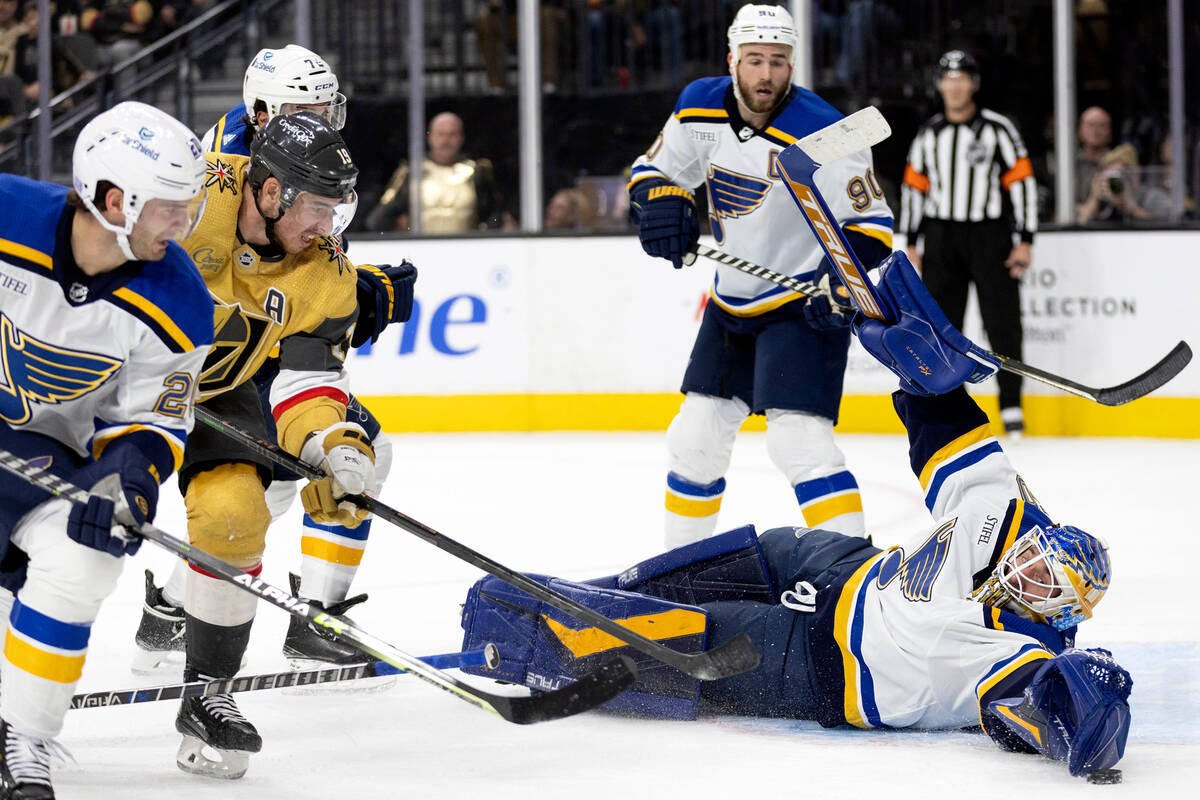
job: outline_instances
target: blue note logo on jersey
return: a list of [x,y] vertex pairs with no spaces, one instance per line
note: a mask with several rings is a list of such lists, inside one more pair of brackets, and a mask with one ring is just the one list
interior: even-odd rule
[[0,313],[0,366],[4,383],[0,387],[0,417],[10,424],[23,424],[31,418],[31,402],[54,404],[79,398],[103,385],[123,364],[120,360],[89,352],[64,348],[39,341],[25,334],[4,314]]
[[724,231],[720,221],[723,218],[734,218],[750,214],[762,204],[772,184],[768,180],[738,173],[710,164],[707,179],[709,199],[712,211],[710,218],[714,236],[719,244],[724,241]]
[[877,586],[881,591],[899,576],[902,596],[909,601],[926,602],[931,599],[933,586],[948,557],[953,530],[957,519],[952,519],[940,526],[929,537],[912,555],[906,558],[903,548],[897,547],[891,550],[881,563],[877,579]]

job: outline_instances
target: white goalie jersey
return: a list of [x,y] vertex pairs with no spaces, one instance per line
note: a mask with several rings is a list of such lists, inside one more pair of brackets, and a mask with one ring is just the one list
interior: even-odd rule
[[[742,120],[732,89],[732,78],[726,76],[697,80],[684,89],[670,118],[648,151],[638,158],[632,167],[631,192],[639,182],[659,178],[690,190],[706,184],[711,228],[719,248],[732,255],[803,280],[811,280],[824,254],[783,184],[775,159],[787,145],[842,118],[841,114],[810,91],[795,86],[762,131],[754,129]],[[821,168],[816,174],[817,185],[843,230],[877,239],[891,250],[893,216],[875,175],[869,149]],[[757,316],[801,297],[790,290],[724,265],[717,266],[711,297],[721,308],[738,316]]]
[[1062,650],[1068,640],[1051,626],[1033,623],[1010,612],[967,598],[1013,543],[1033,527],[1051,524],[991,434],[988,419],[962,391],[960,402],[903,395],[896,403],[912,441],[910,456],[935,522],[932,531],[903,546],[889,548],[865,561],[835,593],[815,629],[814,654],[820,662],[816,668],[841,685],[844,707],[835,719],[861,727],[959,728],[979,723],[987,701],[1003,697],[1033,669]]

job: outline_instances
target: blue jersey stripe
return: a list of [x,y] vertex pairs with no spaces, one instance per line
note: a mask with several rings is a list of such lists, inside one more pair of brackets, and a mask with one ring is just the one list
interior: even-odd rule
[[91,629],[90,625],[64,622],[57,620],[23,604],[18,598],[14,603],[9,621],[13,629],[38,642],[56,648],[75,651],[87,649]]
[[977,463],[989,455],[1002,453],[1002,449],[997,442],[993,441],[940,466],[931,482],[925,498],[925,503],[928,509],[932,510],[937,501],[937,496],[941,486],[950,476]]

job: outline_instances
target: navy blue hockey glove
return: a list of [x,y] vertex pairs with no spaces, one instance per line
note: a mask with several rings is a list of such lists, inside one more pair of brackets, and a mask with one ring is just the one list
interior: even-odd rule
[[825,331],[845,328],[851,324],[854,313],[849,293],[839,275],[828,264],[828,259],[823,259],[821,269],[824,273],[817,283],[820,293],[810,296],[803,308],[805,318],[812,329]]
[[639,226],[639,239],[644,250],[649,255],[669,260],[676,269],[683,267],[683,258],[697,245],[700,229],[692,194],[679,186],[662,181],[657,181],[648,186],[638,185],[631,194],[631,215]]
[[1130,674],[1115,661],[1109,651],[1096,648],[1084,650],[1071,649],[1043,662],[1021,697],[992,701],[987,709],[1008,731],[1037,752],[1054,759],[1066,761],[1071,774],[1076,776],[1113,767],[1123,755],[1130,723],[1129,697],[1133,682]]
[[898,322],[889,324],[857,314],[853,322],[855,332],[864,348],[899,377],[901,388],[910,394],[925,395],[945,394],[966,382],[977,383],[994,374],[1000,365],[997,359],[971,342],[951,325],[926,288],[903,252],[896,252],[882,262],[877,290],[883,307]]
[[358,347],[368,342],[374,343],[389,323],[406,322],[411,316],[414,299],[414,286],[417,276],[417,270],[411,262],[404,260],[398,265],[365,265],[357,267],[357,294],[359,314],[351,340],[351,347]]
[[70,482],[92,493],[86,505],[74,504],[70,511],[67,529],[68,537],[80,544],[117,556],[136,554],[143,538],[134,532],[144,523],[152,521],[155,515],[159,489],[158,481],[151,472],[149,463],[135,447],[113,444],[105,451],[100,460],[76,472]]

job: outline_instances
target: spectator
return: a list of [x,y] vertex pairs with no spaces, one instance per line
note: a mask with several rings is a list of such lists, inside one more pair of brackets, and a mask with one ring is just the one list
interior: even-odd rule
[[1101,223],[1113,223],[1120,224],[1149,219],[1152,215],[1138,203],[1141,192],[1136,149],[1127,143],[1114,148],[1103,156],[1092,176],[1087,199],[1079,206],[1078,224]]
[[571,230],[591,227],[594,216],[589,203],[583,192],[575,188],[564,188],[555,193],[546,207],[543,225],[544,230]]
[[[24,83],[24,95],[28,104],[36,104],[39,98],[40,84],[38,78],[37,49],[38,31],[38,11],[36,2],[27,2],[20,18],[25,31],[17,40],[15,54],[15,71]],[[63,45],[64,37],[52,36],[51,53],[52,81],[52,94],[67,90],[77,83],[94,77],[93,64],[84,63],[77,50]]]
[[[516,41],[516,0],[483,0],[476,20],[478,45],[488,84],[489,93],[502,93],[505,87],[507,42]],[[559,81],[559,52],[563,29],[566,24],[566,12],[562,7],[562,0],[543,0],[539,5],[539,39],[541,74],[544,92],[556,92]]]
[[[1139,205],[1146,211],[1151,219],[1158,221],[1172,220],[1175,215],[1172,203],[1172,138],[1167,135],[1159,146],[1159,158],[1161,165],[1148,180],[1143,181],[1143,188],[1138,201]],[[1185,218],[1192,216],[1194,209],[1194,201],[1185,194],[1183,213]]]
[[[484,229],[512,230],[517,225],[511,214],[504,208],[503,199],[495,182],[492,164],[487,158],[472,159],[461,153],[465,138],[462,119],[450,112],[444,112],[432,118],[427,134],[428,154],[423,161],[423,176],[421,189],[423,233],[455,233]],[[410,231],[408,181],[409,167],[405,160],[394,172],[379,203],[367,216],[368,230]]]
[[645,26],[645,38],[657,57],[657,63],[663,70],[669,86],[674,88],[682,86],[683,16],[680,0],[663,0],[647,12]]
[[101,67],[110,67],[130,57],[142,48],[156,19],[155,7],[147,0],[93,0],[87,3],[80,17],[80,27],[94,37],[97,43]]
[[24,82],[16,72],[18,40],[26,33],[26,27],[18,17],[19,3],[15,0],[0,0],[0,116],[7,117],[16,116],[23,112],[25,107]]
[[1079,147],[1076,157],[1075,168],[1075,201],[1077,205],[1077,221],[1082,215],[1082,205],[1090,193],[1093,179],[1102,159],[1110,150],[1112,138],[1112,121],[1108,111],[1098,106],[1093,106],[1084,110],[1079,117],[1078,133]]
[[[922,270],[925,285],[954,327],[962,329],[970,284],[975,284],[983,324],[992,348],[1019,360],[1022,346],[1020,279],[1031,265],[1033,237],[1037,229],[1037,188],[1031,161],[1019,132],[1008,118],[976,104],[974,97],[980,86],[979,68],[974,58],[960,50],[951,50],[940,58],[938,88],[945,110],[922,125],[912,143],[904,175],[902,199],[902,228],[907,235],[909,259]],[[1000,415],[1007,433],[1015,437],[1024,433],[1020,376],[1006,372],[998,374]],[[924,258],[918,255],[916,243],[919,232],[924,240]]]

